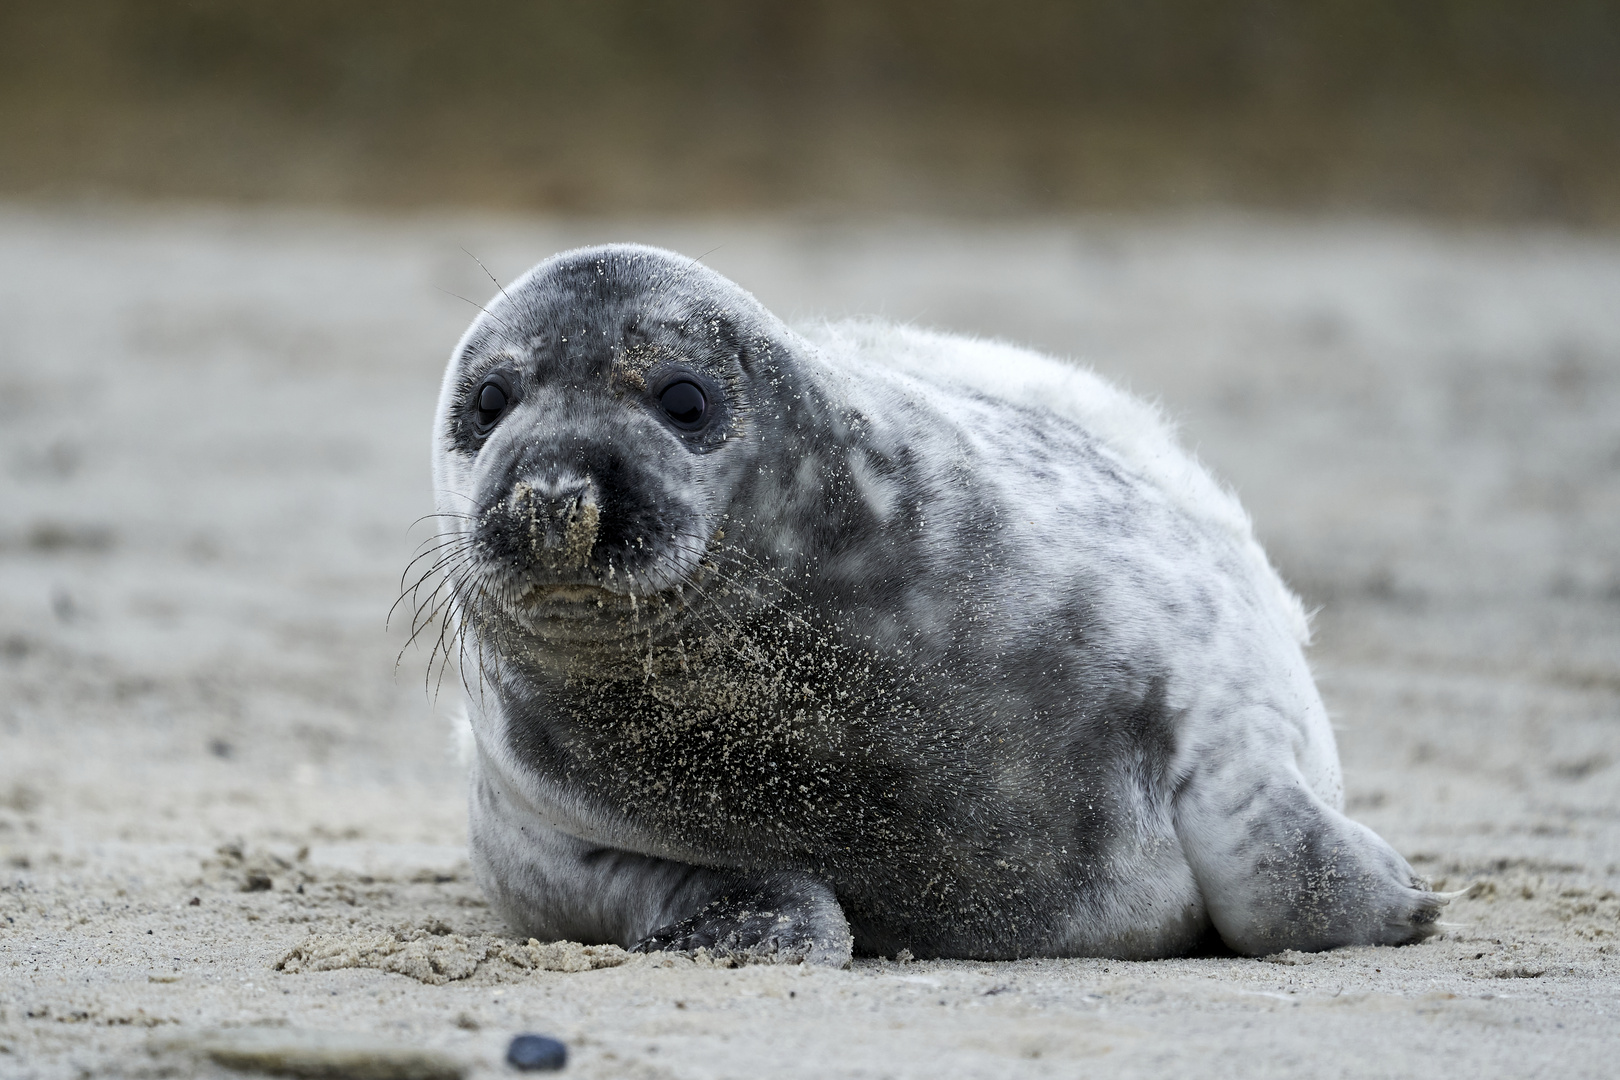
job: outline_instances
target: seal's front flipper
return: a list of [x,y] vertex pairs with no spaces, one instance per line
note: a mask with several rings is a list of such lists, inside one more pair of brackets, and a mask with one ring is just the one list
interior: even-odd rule
[[722,892],[692,916],[653,931],[633,948],[639,952],[667,951],[691,954],[703,948],[710,954],[745,963],[806,963],[843,968],[851,963],[853,938],[843,911],[829,887],[804,874],[783,873],[761,879],[741,881]]
[[1176,794],[1175,827],[1214,925],[1230,948],[1254,956],[1287,950],[1316,951],[1350,945],[1398,945],[1416,942],[1436,932],[1436,921],[1447,898],[1431,891],[1399,854],[1377,834],[1326,804],[1305,782],[1283,742],[1270,754],[1253,745],[1202,761]]

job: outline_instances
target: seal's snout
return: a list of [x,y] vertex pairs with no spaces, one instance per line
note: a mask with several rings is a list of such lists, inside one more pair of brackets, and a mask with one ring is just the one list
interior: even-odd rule
[[490,507],[479,524],[492,551],[516,568],[558,572],[586,570],[599,533],[600,513],[595,487],[590,481],[536,485],[519,479],[506,496]]

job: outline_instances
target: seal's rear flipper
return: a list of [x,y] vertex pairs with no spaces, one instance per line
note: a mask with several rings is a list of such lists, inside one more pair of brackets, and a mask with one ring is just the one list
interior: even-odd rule
[[1286,950],[1316,951],[1349,945],[1397,945],[1416,942],[1436,932],[1438,915],[1448,898],[1434,892],[1380,836],[1324,803],[1307,785],[1283,743],[1277,753],[1249,752],[1215,755],[1198,765],[1176,794],[1175,828],[1214,925],[1230,948],[1253,956]]

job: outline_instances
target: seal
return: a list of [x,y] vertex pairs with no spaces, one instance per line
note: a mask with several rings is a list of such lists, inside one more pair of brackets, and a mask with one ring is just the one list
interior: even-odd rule
[[648,247],[609,246],[567,252],[541,263],[495,298],[454,349],[439,399],[432,452],[442,531],[417,584],[418,618],[463,672],[473,729],[469,834],[476,877],[496,911],[531,936],[762,959],[846,965],[853,953],[989,959],[1040,956],[1165,957],[1209,946],[1211,933],[1240,954],[1413,942],[1429,934],[1443,902],[1377,834],[1345,817],[1335,742],[1304,656],[1306,618],[1255,540],[1242,507],[1178,444],[1158,412],[1081,368],[1005,345],[862,321],[792,331],[742,289],[693,260]]

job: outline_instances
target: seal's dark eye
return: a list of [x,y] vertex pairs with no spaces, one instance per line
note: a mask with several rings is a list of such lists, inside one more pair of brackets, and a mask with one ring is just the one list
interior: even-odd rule
[[706,419],[708,402],[701,388],[691,381],[675,382],[665,389],[660,398],[660,404],[665,413],[679,426],[695,430]]
[[494,426],[506,409],[510,401],[511,395],[509,387],[504,379],[497,375],[486,379],[478,390],[474,404],[475,423],[481,432],[486,432]]
[[494,384],[487,384],[481,388],[479,399],[479,411],[483,413],[496,414],[503,410],[507,403],[506,395],[500,387]]

